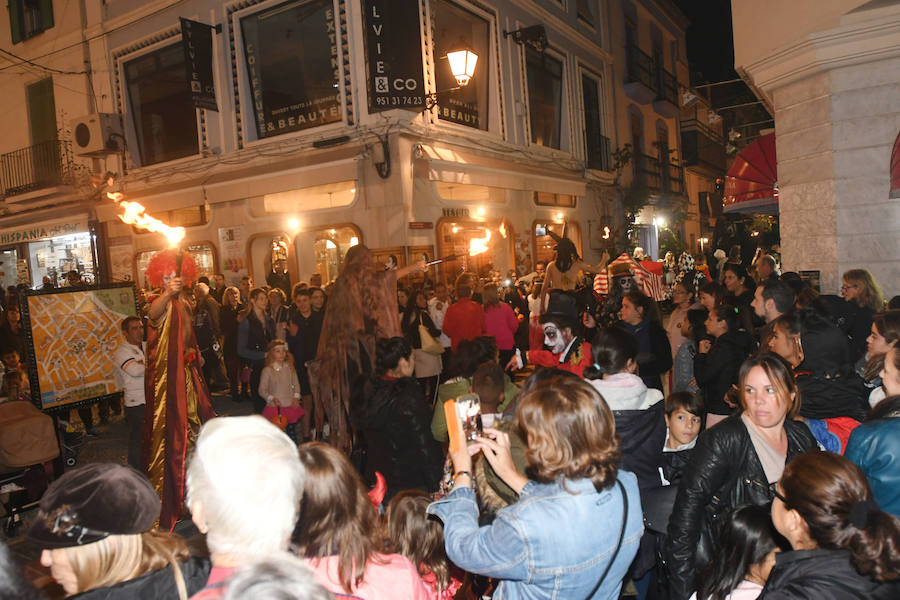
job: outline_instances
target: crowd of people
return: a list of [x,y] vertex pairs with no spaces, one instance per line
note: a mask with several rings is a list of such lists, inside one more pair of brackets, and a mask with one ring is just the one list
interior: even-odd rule
[[[668,280],[669,301],[657,302],[624,270],[585,264],[560,243],[556,260],[515,281],[487,281],[465,272],[452,283],[409,288],[373,271],[364,249],[349,258],[358,279],[335,282],[332,294],[303,282],[292,287],[282,268],[265,288],[200,281],[190,290],[191,319],[207,383],[253,403],[257,416],[212,418],[203,425],[187,463],[184,505],[206,542],[205,553],[154,527],[160,517],[159,495],[138,470],[119,465],[87,465],[64,474],[47,489],[28,537],[43,549],[42,562],[68,594],[86,598],[363,598],[367,599],[532,598],[618,598],[626,585],[640,599],[702,600],[898,598],[900,589],[900,309],[862,268],[845,272],[840,296],[820,294],[794,273],[779,273],[777,260],[762,253],[749,270],[736,261],[702,273],[688,257],[670,261],[679,272]],[[322,349],[337,346],[332,319],[373,324],[372,348],[362,324],[343,351],[340,385],[348,389],[335,406],[320,394]],[[479,398],[481,428],[471,435],[449,420],[443,403],[469,394]],[[341,296],[343,289],[368,300],[364,319]],[[610,277],[609,295],[597,297],[588,272]],[[381,287],[398,291],[381,316]]]

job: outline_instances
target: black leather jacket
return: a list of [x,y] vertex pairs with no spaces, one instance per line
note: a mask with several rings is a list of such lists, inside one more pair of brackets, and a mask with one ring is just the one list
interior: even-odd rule
[[365,470],[367,479],[374,482],[374,472],[379,470],[385,478],[389,497],[398,491],[406,489],[436,490],[442,474],[444,457],[440,447],[433,437],[430,429],[431,415],[417,381],[411,377],[397,379],[370,378],[351,398],[350,416],[352,425],[363,434],[368,450]]
[[[178,593],[172,568],[167,567],[162,569],[148,573],[136,578],[110,586],[91,590],[72,597],[81,600],[118,600],[149,599],[155,600],[178,599]],[[202,589],[206,584],[211,568],[210,559],[202,558],[191,558],[180,565],[185,582],[187,593],[189,597]]]
[[[762,465],[755,451],[747,429],[740,416],[735,414],[701,434],[680,483],[669,525],[664,555],[668,565],[672,600],[687,600],[694,588],[693,582],[694,574],[702,569],[709,560],[712,540],[707,533],[714,533],[716,524],[734,508],[742,504],[764,505],[770,502],[772,497]],[[787,463],[799,454],[817,448],[816,440],[803,422],[786,419],[784,426],[788,438]]]
[[879,583],[857,572],[850,560],[850,554],[847,550],[815,549],[813,550],[793,551],[776,554],[776,563],[758,600],[892,600],[900,597],[900,582]]

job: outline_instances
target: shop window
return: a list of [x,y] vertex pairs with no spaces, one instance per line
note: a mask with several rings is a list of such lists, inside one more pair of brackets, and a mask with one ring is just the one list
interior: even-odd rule
[[[42,282],[44,276],[48,276],[58,284],[62,282],[67,272],[74,270],[82,274],[83,280],[88,283],[96,283],[96,274],[90,233],[86,232],[69,235],[60,236],[40,241],[28,243],[29,264],[32,282]],[[11,265],[17,265],[15,261]]]
[[316,260],[316,272],[321,276],[324,283],[330,282],[337,278],[343,262],[344,257],[349,248],[362,242],[362,237],[358,227],[347,225],[328,229],[323,229],[316,232],[314,245]]
[[356,197],[356,180],[335,183],[308,187],[265,195],[263,199],[265,213],[293,213],[347,206],[351,205]]
[[197,154],[199,150],[196,110],[191,99],[190,87],[187,80],[182,46],[179,42],[125,63],[124,72],[141,165],[151,165]]
[[[490,22],[448,0],[432,0],[431,7],[433,50],[436,90],[453,90],[438,94],[438,116],[442,120],[484,130],[488,129],[490,61]],[[446,58],[447,52],[467,47],[479,56],[474,75],[466,86],[460,88],[451,72],[449,62]]]
[[534,201],[536,205],[543,206],[565,207],[574,208],[576,205],[576,198],[574,195],[562,194],[558,194],[546,192],[536,192],[534,194]]
[[[0,282],[5,290],[18,284],[18,276],[17,265],[18,251],[14,248],[0,250]],[[54,281],[59,281],[58,276]]]
[[[203,242],[188,245],[186,249],[197,265],[198,277],[203,276],[208,277],[212,282],[215,271],[215,248],[211,243]],[[151,250],[137,253],[135,263],[137,271],[137,282],[147,289],[150,287],[144,275],[149,265],[150,260],[161,250]]]
[[557,243],[549,233],[549,231],[561,237],[566,237],[572,241],[581,257],[583,258],[581,230],[578,223],[560,223],[541,221],[536,221],[533,226],[532,232],[535,250],[534,261],[548,263],[554,259],[554,249]]
[[11,40],[13,44],[26,40],[53,27],[54,23],[53,14],[53,5],[52,0],[9,0],[8,7],[10,20]]
[[255,115],[257,137],[264,138],[341,121],[339,81],[337,61],[339,37],[335,32],[335,18],[332,0],[311,0],[285,3],[241,19],[245,59]]
[[[493,270],[504,276],[508,270],[515,268],[514,240],[515,236],[510,223],[506,220],[496,221],[483,221],[452,219],[442,219],[437,223],[438,257],[455,256],[456,260],[438,265],[436,279],[452,284],[461,272],[466,271],[477,273],[482,278],[490,278]],[[470,256],[470,251],[474,248],[484,248],[483,252]]]
[[526,47],[526,71],[530,117],[531,139],[533,143],[556,149],[561,149],[562,91],[563,63],[544,52],[538,52],[530,47]]

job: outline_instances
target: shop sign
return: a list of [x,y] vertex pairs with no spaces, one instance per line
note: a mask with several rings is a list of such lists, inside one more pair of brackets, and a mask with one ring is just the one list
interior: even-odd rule
[[416,111],[425,111],[425,100],[421,29],[418,0],[364,0],[365,18],[368,96],[369,100],[369,113],[398,108]]
[[341,117],[341,101],[339,87],[339,40],[332,0],[311,0],[280,5],[241,19],[246,64],[259,138],[264,138],[340,121]]
[[0,245],[5,245],[44,240],[60,236],[69,235],[83,232],[89,230],[85,222],[76,221],[71,222],[44,224],[25,227],[18,229],[13,229],[0,231]]
[[182,43],[184,54],[184,60],[193,104],[197,107],[215,111],[218,111],[213,77],[212,42],[212,34],[214,27],[203,23],[181,18]]
[[433,229],[433,222],[409,222],[409,229],[414,230],[428,230]]
[[443,208],[442,213],[443,217],[454,217],[459,218],[466,217],[466,218],[470,216],[469,209],[467,208]]

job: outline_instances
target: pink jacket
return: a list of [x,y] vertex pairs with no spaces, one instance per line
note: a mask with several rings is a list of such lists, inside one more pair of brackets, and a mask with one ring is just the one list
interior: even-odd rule
[[[368,563],[362,583],[350,592],[353,596],[369,600],[430,600],[431,596],[416,569],[408,559],[398,554],[374,555]],[[306,559],[308,566],[312,569],[317,580],[331,593],[347,595],[348,593],[341,585],[338,573],[338,556],[330,556],[319,559]]]
[[485,331],[487,335],[494,336],[499,350],[510,350],[515,347],[514,336],[519,326],[518,320],[512,308],[504,302],[485,309],[484,313]]

